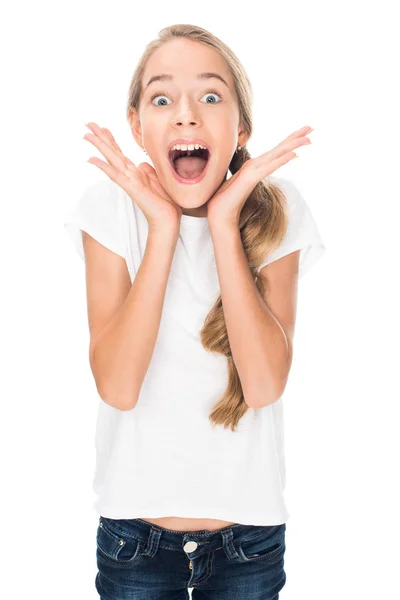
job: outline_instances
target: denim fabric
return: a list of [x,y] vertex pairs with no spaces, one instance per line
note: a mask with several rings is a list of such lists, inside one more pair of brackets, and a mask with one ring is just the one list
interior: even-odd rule
[[266,526],[236,524],[213,531],[204,530],[191,532],[186,531],[180,532],[153,525],[141,519],[111,519],[100,516],[97,531],[97,572],[95,586],[102,600],[186,600],[190,598],[188,587],[192,589],[191,597],[196,600],[277,600],[286,580],[284,561],[286,524]]

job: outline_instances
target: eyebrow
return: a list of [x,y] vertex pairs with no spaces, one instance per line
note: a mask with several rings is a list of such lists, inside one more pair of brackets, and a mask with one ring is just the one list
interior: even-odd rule
[[[200,80],[215,78],[219,79],[221,81],[229,88],[228,84],[222,76],[217,73],[211,72],[204,72],[197,75],[197,79],[202,79]],[[174,79],[172,75],[168,74],[163,74],[159,75],[155,75],[150,78],[146,85],[145,90],[153,81],[170,81]]]

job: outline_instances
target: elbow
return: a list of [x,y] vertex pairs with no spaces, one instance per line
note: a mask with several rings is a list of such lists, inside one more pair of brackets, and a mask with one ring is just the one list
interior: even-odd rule
[[250,400],[246,399],[246,403],[249,407],[250,408],[262,408],[272,404],[280,399],[281,395],[276,395],[272,396],[269,394],[263,394],[265,395],[260,395],[255,398],[253,398]]
[[132,402],[116,402],[109,406],[112,406],[118,410],[123,411],[130,411],[134,409],[136,405],[137,402],[136,401],[134,402],[130,401]]
[[127,411],[132,410],[136,406],[138,397],[133,394],[126,394],[117,393],[114,386],[111,388],[104,385],[100,385],[99,381],[95,377],[95,381],[98,394],[103,401],[108,405],[116,409],[123,411]]
[[275,388],[269,384],[264,386],[257,390],[253,390],[251,394],[249,393],[245,396],[245,400],[247,405],[251,408],[262,408],[272,404],[278,401],[282,397],[284,390],[285,386],[275,387]]
[[106,385],[105,376],[101,377],[95,364],[93,352],[90,355],[90,364],[96,387],[99,397],[108,405],[122,411],[127,411],[132,410],[136,406],[138,398],[138,394],[132,393],[133,392],[128,393],[117,391],[115,385],[110,385],[109,381]]
[[111,393],[107,393],[98,389],[99,395],[104,402],[108,405],[118,410],[123,411],[129,411],[135,408],[137,402],[137,398],[127,397],[128,396],[119,397],[116,395]]
[[262,380],[257,385],[253,385],[251,389],[247,388],[247,395],[245,395],[245,401],[250,408],[262,408],[278,401],[282,396],[286,387],[290,370],[290,366],[285,365],[285,371],[280,376],[270,377],[266,380]]

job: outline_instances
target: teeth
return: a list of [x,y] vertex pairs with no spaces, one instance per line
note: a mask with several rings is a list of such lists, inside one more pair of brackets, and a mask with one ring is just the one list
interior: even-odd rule
[[194,143],[196,144],[177,144],[172,147],[171,150],[178,150],[187,151],[187,150],[191,151],[195,149],[206,149],[204,150],[208,149],[200,144]]

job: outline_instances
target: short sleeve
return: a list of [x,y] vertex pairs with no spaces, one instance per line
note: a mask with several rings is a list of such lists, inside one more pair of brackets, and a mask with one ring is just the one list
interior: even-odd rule
[[123,221],[123,210],[121,188],[111,180],[102,180],[87,187],[76,204],[64,220],[64,227],[80,257],[85,260],[82,236],[82,231],[86,232],[100,243],[115,253],[125,258],[126,254]]
[[297,250],[301,250],[299,260],[299,279],[315,264],[325,251],[325,246],[318,228],[310,209],[302,195],[296,187],[289,179],[270,177],[270,182],[276,185],[281,189],[285,196],[287,201],[288,215],[288,228],[285,237],[279,246],[267,256],[265,260],[260,266],[258,270],[278,259]]

